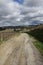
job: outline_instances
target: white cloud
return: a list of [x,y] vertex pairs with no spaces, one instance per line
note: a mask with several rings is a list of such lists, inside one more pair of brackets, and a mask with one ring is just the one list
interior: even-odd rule
[[[14,23],[16,22],[16,20],[20,21],[21,18],[18,17],[20,16],[21,8],[22,8],[22,5],[19,5],[19,3],[14,2],[12,0],[6,0],[6,1],[5,0],[1,0],[1,7],[0,8],[1,11],[0,11],[0,15],[1,15],[1,21],[6,21],[5,24],[10,22],[6,22],[10,20],[12,22],[13,20],[12,21],[10,19],[14,19],[15,22]],[[10,24],[11,24],[11,23]],[[15,25],[15,24],[14,24]]]
[[[18,4],[20,3],[14,2],[11,0],[0,0],[0,4],[1,2],[0,7],[0,27],[2,25],[25,25],[36,24],[43,23],[43,0],[24,0],[24,4],[22,5]],[[4,23],[5,24],[3,24],[3,23]]]
[[30,21],[29,23],[28,21],[24,23],[24,25],[28,25],[29,24],[30,26]]

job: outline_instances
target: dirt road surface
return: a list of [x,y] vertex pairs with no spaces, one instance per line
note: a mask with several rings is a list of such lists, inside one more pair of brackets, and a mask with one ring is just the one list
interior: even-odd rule
[[34,46],[29,36],[27,36],[29,35],[25,33],[21,33],[20,35],[12,38],[5,43],[4,42],[1,46],[0,44],[0,65],[43,65],[43,61],[39,52]]

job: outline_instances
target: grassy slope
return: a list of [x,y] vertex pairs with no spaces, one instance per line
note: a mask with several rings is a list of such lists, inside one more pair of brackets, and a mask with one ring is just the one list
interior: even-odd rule
[[33,43],[36,47],[37,48],[38,48],[42,56],[43,56],[43,44],[39,41],[34,41]]
[[39,27],[35,28],[29,32],[26,32],[29,34],[34,37],[37,41],[34,42],[34,45],[38,48],[42,55],[43,55],[43,27],[41,26],[37,26]]
[[29,34],[33,36],[38,40],[43,43],[43,29],[36,29],[29,32]]

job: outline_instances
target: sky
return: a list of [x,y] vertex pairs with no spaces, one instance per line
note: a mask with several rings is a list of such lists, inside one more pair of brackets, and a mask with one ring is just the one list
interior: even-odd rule
[[43,25],[43,0],[0,0],[0,26],[13,26],[26,25],[34,25],[42,23]]

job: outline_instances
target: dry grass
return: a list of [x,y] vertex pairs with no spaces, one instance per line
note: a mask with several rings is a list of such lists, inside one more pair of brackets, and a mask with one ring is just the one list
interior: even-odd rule
[[15,35],[14,31],[10,29],[8,30],[9,29],[2,31],[0,31],[0,44],[4,41],[8,40],[10,38]]

